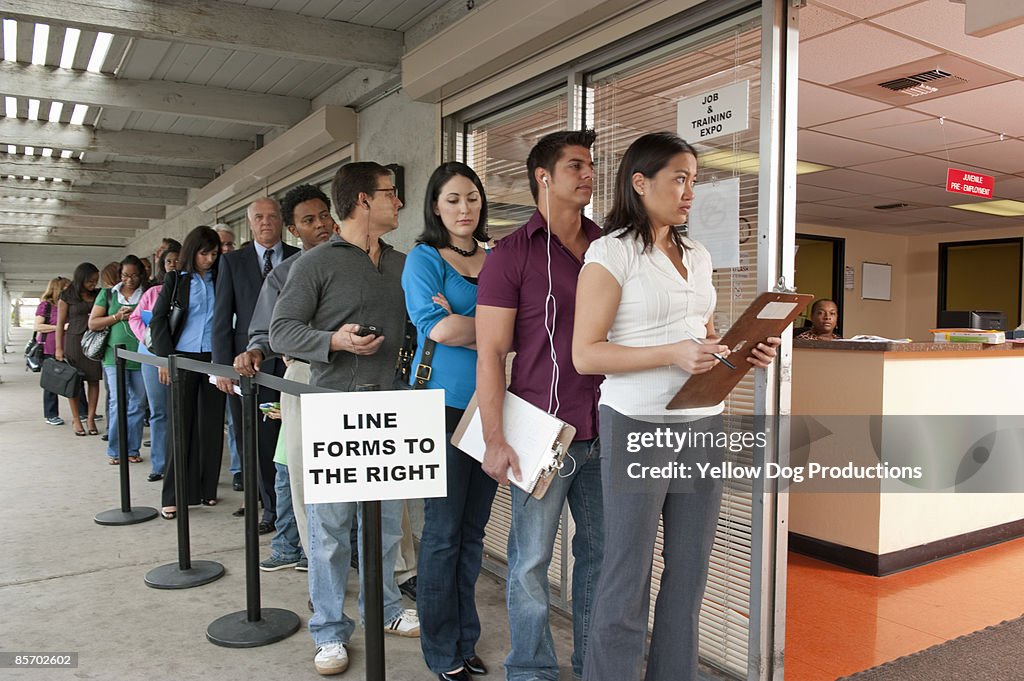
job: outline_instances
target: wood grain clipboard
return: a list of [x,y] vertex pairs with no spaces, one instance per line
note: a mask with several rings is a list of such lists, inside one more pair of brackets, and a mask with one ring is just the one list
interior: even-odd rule
[[668,404],[667,409],[693,408],[717,405],[732,391],[752,366],[747,360],[758,343],[772,336],[779,336],[815,297],[809,294],[766,292],[758,296],[731,327],[719,344],[729,346],[731,352],[727,358],[738,368],[732,369],[721,363],[716,364],[710,371],[690,377]]

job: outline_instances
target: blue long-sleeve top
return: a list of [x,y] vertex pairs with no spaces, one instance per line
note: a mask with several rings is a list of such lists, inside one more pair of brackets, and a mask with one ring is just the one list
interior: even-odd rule
[[[419,244],[407,255],[402,280],[408,314],[417,330],[417,349],[412,366],[414,372],[420,361],[424,343],[433,329],[448,313],[431,299],[439,292],[448,300],[454,314],[475,317],[477,290],[476,284],[469,282],[444,260],[434,247]],[[477,352],[469,348],[448,346],[437,343],[431,374],[427,387],[445,390],[445,405],[464,410],[475,390]]]

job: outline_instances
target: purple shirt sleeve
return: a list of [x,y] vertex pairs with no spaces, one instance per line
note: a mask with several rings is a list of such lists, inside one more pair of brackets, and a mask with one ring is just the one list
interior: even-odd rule
[[478,289],[477,304],[514,309],[518,309],[520,300],[519,295],[522,282],[522,265],[520,255],[506,244],[504,248],[501,241],[487,257],[478,280]]

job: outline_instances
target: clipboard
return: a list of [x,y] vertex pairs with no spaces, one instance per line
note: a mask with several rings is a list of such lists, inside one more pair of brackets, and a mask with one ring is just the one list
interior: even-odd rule
[[728,331],[719,343],[730,348],[728,359],[736,365],[737,369],[731,369],[720,363],[707,372],[691,376],[666,406],[667,409],[693,408],[717,405],[729,394],[752,367],[747,361],[756,345],[771,336],[779,336],[815,297],[813,295],[781,292],[764,292],[755,299]]
[[[503,423],[506,440],[517,453],[523,480],[518,482],[513,476],[511,467],[508,472],[509,481],[538,500],[543,498],[554,476],[562,467],[565,455],[575,436],[576,428],[506,390],[503,411]],[[475,392],[452,436],[451,444],[482,463],[486,448]]]

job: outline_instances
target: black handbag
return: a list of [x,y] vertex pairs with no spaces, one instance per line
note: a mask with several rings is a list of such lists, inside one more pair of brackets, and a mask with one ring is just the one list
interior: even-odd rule
[[[170,296],[170,305],[167,323],[172,345],[176,345],[183,330],[185,320],[187,316],[187,305],[180,300],[180,293],[182,289],[180,282],[182,278],[180,274],[172,279],[173,287]],[[154,354],[158,354],[153,346],[152,324],[147,326],[143,339],[143,344]]]
[[52,357],[48,357],[43,361],[40,376],[40,387],[50,392],[69,398],[77,397],[81,382],[78,370],[67,362],[59,361]]
[[25,348],[25,354],[26,368],[31,371],[38,373],[41,369],[43,359],[44,347],[44,343],[38,340],[37,335],[34,333]]

